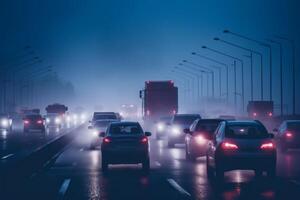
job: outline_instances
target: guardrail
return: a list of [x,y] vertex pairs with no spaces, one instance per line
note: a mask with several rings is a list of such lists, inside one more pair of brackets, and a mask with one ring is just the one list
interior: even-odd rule
[[64,149],[67,145],[71,143],[78,133],[77,131],[85,126],[85,124],[80,125],[80,126],[68,131],[62,135],[55,138],[43,145],[29,152],[24,155],[18,155],[14,156],[7,160],[1,165],[0,170],[0,194],[7,194],[14,191],[10,191],[18,186],[15,185],[20,183],[24,180],[36,172],[43,168],[47,164],[55,159]]

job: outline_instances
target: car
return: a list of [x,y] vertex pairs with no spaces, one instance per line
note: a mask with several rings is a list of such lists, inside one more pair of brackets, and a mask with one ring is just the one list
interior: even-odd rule
[[155,126],[156,134],[156,139],[158,140],[162,138],[160,137],[166,136],[168,125],[170,122],[172,118],[173,117],[162,117],[156,122]]
[[0,129],[1,133],[11,133],[12,131],[12,120],[10,116],[6,114],[0,114]]
[[185,140],[185,133],[182,131],[185,129],[190,127],[190,126],[195,120],[200,119],[201,119],[201,116],[198,114],[175,114],[172,118],[170,125],[169,123],[168,134],[168,146],[169,148],[173,148],[175,144],[181,143],[184,144]]
[[265,170],[270,178],[276,176],[276,147],[273,134],[268,133],[264,125],[258,121],[222,121],[215,132],[212,140],[209,144],[206,157],[207,171],[208,178],[215,176],[219,179],[224,179],[224,172],[228,171],[241,169],[254,170],[257,177],[262,175]]
[[43,117],[39,114],[29,114],[31,115],[27,115],[23,118],[24,128],[24,133],[27,134],[31,132],[39,132],[43,134],[45,137],[45,122]]
[[138,122],[112,122],[109,126],[105,132],[101,132],[100,135],[103,139],[101,146],[102,158],[102,171],[107,172],[109,164],[137,164],[142,163],[142,169],[146,172],[148,172],[150,168],[149,147],[149,142],[148,138],[152,134],[149,132],[144,132],[142,128]]
[[289,149],[295,149],[300,148],[300,120],[287,120],[282,122],[278,129],[274,129],[274,132],[278,132],[277,133],[275,136],[276,143],[278,147],[278,148],[281,152],[285,152]]
[[185,145],[186,159],[191,161],[195,161],[198,157],[205,156],[206,156],[206,152],[208,147],[208,143],[212,140],[213,136],[214,133],[219,124],[224,120],[221,119],[198,119],[191,125],[189,129],[185,129],[184,132],[186,133],[185,140]]
[[116,120],[121,121],[121,120],[118,114],[114,112],[94,112],[93,116],[91,121],[89,121],[91,126],[93,126],[96,121],[101,120]]
[[63,118],[60,114],[56,113],[48,113],[45,117],[46,121],[45,119],[46,123],[45,124],[48,129],[54,128],[57,129],[55,128],[61,129],[63,125],[64,121],[63,122]]
[[109,120],[105,119],[107,120],[98,120],[94,122],[94,126],[89,126],[88,129],[92,130],[92,138],[90,146],[90,149],[93,150],[100,144],[99,137],[98,137],[101,132],[105,132],[110,123],[114,122],[118,122],[118,120],[114,120],[108,119]]

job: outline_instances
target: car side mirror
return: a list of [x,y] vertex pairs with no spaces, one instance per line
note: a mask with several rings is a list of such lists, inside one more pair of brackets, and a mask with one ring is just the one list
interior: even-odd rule
[[93,126],[88,126],[88,129],[93,129]]
[[99,135],[99,137],[105,137],[105,132],[100,132]]
[[273,132],[278,132],[278,130],[279,129],[275,128],[274,127]]
[[150,136],[153,134],[150,132],[145,132],[145,136],[149,137]]
[[270,138],[273,139],[274,138],[274,134],[273,133],[269,133]]
[[186,128],[182,131],[186,134],[192,134],[192,133],[189,128]]

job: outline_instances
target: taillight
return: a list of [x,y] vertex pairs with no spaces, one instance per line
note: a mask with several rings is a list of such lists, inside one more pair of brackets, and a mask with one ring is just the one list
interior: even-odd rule
[[143,137],[141,140],[142,143],[146,144],[148,142],[148,138],[147,137]]
[[37,122],[38,124],[42,124],[44,122],[42,120],[38,120]]
[[235,144],[227,142],[225,142],[222,144],[222,148],[226,150],[234,150],[238,149],[238,146]]
[[26,124],[26,125],[30,123],[30,121],[28,120],[24,120],[24,124]]
[[271,113],[270,111],[268,114],[269,117],[272,117],[273,115],[272,111]]
[[106,144],[111,142],[112,141],[108,138],[104,138],[103,140],[104,144],[105,142]]
[[262,144],[260,148],[263,150],[271,150],[275,148],[275,145],[271,142],[267,143]]
[[286,138],[292,138],[293,136],[294,135],[290,132],[286,132],[285,134]]
[[257,115],[257,113],[255,111],[253,114],[253,117],[256,117]]

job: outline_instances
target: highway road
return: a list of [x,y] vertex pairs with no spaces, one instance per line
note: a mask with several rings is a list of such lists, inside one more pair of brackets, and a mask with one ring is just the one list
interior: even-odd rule
[[200,158],[194,163],[185,160],[185,153],[184,146],[180,145],[170,149],[166,146],[166,141],[162,140],[158,141],[151,139],[151,170],[149,174],[145,174],[138,165],[120,165],[112,166],[107,174],[101,173],[101,150],[89,150],[89,132],[86,127],[78,131],[78,135],[73,142],[69,145],[57,159],[39,172],[34,174],[20,186],[13,189],[16,191],[13,195],[5,198],[10,199],[20,198],[33,200],[38,199],[48,200],[47,199],[93,200],[100,199],[147,199],[151,200],[156,199],[267,199],[295,199],[299,197],[300,193],[300,170],[298,167],[300,163],[300,158],[299,151],[293,151],[278,155],[277,176],[276,180],[271,180],[265,177],[255,179],[253,171],[235,171],[226,173],[224,182],[208,181],[206,174],[205,158]]

